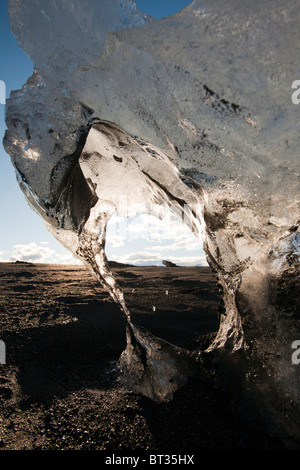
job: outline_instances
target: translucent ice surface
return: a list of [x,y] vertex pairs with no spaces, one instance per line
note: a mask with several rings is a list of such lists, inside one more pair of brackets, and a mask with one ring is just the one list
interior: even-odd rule
[[[154,20],[139,12],[133,1],[101,0],[39,0],[10,0],[11,26],[21,45],[35,62],[35,72],[21,90],[13,92],[7,104],[7,130],[4,143],[20,178],[20,184],[29,202],[41,215],[56,238],[84,261],[123,309],[128,329],[128,346],[121,359],[130,385],[157,400],[169,399],[174,391],[193,370],[195,358],[243,355],[256,387],[264,397],[263,405],[274,419],[296,433],[294,423],[299,414],[300,375],[291,361],[291,344],[299,335],[299,108],[292,100],[292,83],[300,77],[300,10],[298,1],[242,2],[235,0],[201,2],[196,0],[180,13],[162,20]],[[125,216],[138,212],[162,217],[169,208],[178,214],[198,237],[203,235],[207,260],[218,276],[223,292],[223,305],[219,331],[207,350],[191,354],[161,342],[132,324],[122,290],[109,271],[105,254],[106,224],[115,211]],[[275,405],[281,400],[286,403],[288,420]]]

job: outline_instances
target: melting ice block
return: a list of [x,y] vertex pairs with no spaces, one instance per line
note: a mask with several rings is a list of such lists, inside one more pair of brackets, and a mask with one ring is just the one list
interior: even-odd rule
[[[197,352],[198,357],[233,357],[241,353],[246,359],[247,378],[260,393],[264,408],[272,419],[299,437],[296,423],[299,418],[300,387],[299,372],[291,360],[291,345],[299,336],[299,110],[292,100],[292,85],[300,76],[300,12],[298,1],[242,2],[236,0],[205,2],[196,0],[180,13],[162,20],[155,20],[139,12],[133,1],[99,0],[73,0],[58,2],[54,0],[9,0],[11,27],[21,45],[34,61],[35,71],[21,90],[13,92],[7,104],[5,147],[17,172],[20,184],[29,202],[40,214],[55,237],[83,260],[122,308],[128,325],[128,346],[123,363],[131,364],[131,386],[138,382],[144,393],[159,400],[169,399],[177,385],[169,385],[181,367],[175,359],[177,348],[161,346],[159,362],[173,367],[154,367],[151,344],[155,340],[132,324],[122,290],[108,268],[105,253],[106,224],[113,213],[149,212],[159,217],[171,209],[181,216],[197,236],[203,236],[208,262],[218,275],[223,294],[219,331],[206,351]],[[281,401],[285,403],[282,413],[275,404]]]

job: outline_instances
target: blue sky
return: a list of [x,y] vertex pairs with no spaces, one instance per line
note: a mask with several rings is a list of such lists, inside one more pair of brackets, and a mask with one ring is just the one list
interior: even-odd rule
[[[2,140],[5,130],[5,106],[0,104],[0,133],[1,137],[0,154],[0,207],[1,219],[0,242],[0,261],[12,261],[19,260],[50,263],[72,263],[76,260],[65,248],[60,245],[46,229],[42,219],[30,209],[16,181],[14,170],[10,162],[10,158],[3,149]],[[205,263],[205,259],[201,244],[183,225],[170,216],[162,223],[153,217],[142,215],[132,220],[125,220],[118,217],[114,217],[108,227],[108,236],[106,250],[109,259],[140,265],[161,265],[161,259],[168,259],[182,265],[192,265]],[[6,94],[8,98],[12,89],[20,89],[32,73],[33,65],[30,59],[19,47],[15,38],[10,31],[7,9],[8,0],[0,0],[0,50],[1,54],[0,73],[0,79],[6,83]],[[191,0],[137,0],[137,4],[140,10],[156,18],[162,18],[174,14],[187,6]]]

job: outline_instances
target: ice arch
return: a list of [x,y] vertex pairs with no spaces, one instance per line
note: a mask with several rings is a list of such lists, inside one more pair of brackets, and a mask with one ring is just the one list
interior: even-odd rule
[[[195,365],[195,355],[174,348],[138,329],[132,324],[120,288],[108,272],[103,243],[106,223],[113,210],[118,207],[117,194],[124,190],[132,204],[138,198],[146,205],[155,202],[160,211],[166,205],[186,210],[188,222],[194,231],[204,225],[206,254],[223,287],[225,309],[217,336],[204,355],[232,358],[241,353],[246,359],[247,385],[260,400],[268,416],[288,433],[299,437],[299,372],[291,360],[291,345],[299,335],[299,109],[291,101],[291,84],[299,78],[300,14],[297,0],[293,0],[283,6],[281,0],[245,3],[235,0],[207,2],[196,0],[180,13],[163,20],[153,20],[139,12],[133,1],[77,0],[57,2],[53,0],[10,0],[11,28],[35,64],[35,73],[21,90],[12,93],[7,105],[7,130],[5,143],[28,201],[38,210],[55,236],[84,260],[123,308],[128,328],[128,347],[122,358],[131,386],[158,400],[169,399]],[[196,357],[202,363],[203,353]]]
[[51,195],[47,203],[47,213],[44,217],[49,229],[55,237],[84,262],[120,306],[124,314],[127,330],[127,347],[120,359],[120,366],[122,370],[122,380],[127,386],[156,400],[162,401],[170,399],[174,391],[186,381],[186,377],[194,373],[196,357],[190,352],[169,344],[133,324],[123,291],[111,271],[105,254],[106,226],[111,216],[116,212],[127,217],[137,212],[148,213],[161,217],[170,210],[180,215],[189,228],[200,237],[202,233],[201,221],[203,210],[202,194],[195,194],[181,179],[177,169],[165,153],[155,146],[139,138],[133,137],[111,122],[94,119],[92,124],[78,152],[59,161],[51,173]]

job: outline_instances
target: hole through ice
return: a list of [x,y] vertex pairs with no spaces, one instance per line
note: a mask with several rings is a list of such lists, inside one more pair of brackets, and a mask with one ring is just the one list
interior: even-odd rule
[[116,214],[109,221],[106,233],[106,253],[118,281],[122,286],[124,292],[126,305],[130,310],[133,322],[155,335],[177,346],[192,350],[198,348],[205,342],[204,338],[217,332],[218,326],[218,310],[220,301],[217,283],[207,266],[203,250],[202,239],[197,238],[177,215],[168,212],[161,220],[150,214],[138,214],[134,217],[126,218]]
[[203,250],[203,242],[201,237],[197,238],[178,216],[169,212],[161,219],[149,214],[138,214],[134,217],[127,218],[122,217],[118,214],[114,214],[108,222],[106,233],[106,254],[108,259],[126,264],[132,264],[138,266],[163,266],[162,261],[167,260],[172,262],[181,266],[207,266],[206,256]]

